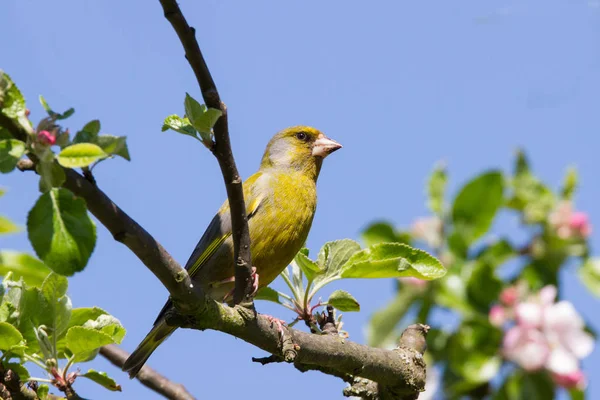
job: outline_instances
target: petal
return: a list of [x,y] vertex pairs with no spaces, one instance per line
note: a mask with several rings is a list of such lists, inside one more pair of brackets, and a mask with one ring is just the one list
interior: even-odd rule
[[545,329],[559,332],[565,332],[577,330],[581,330],[583,328],[584,324],[583,320],[570,302],[565,301],[561,301],[547,308],[545,313],[544,326]]
[[594,348],[595,342],[593,336],[583,330],[579,330],[570,332],[562,338],[565,349],[566,348],[574,354],[577,358],[582,359],[590,355]]
[[550,350],[546,341],[542,333],[537,330],[515,326],[506,333],[504,340],[504,353],[507,358],[513,361],[528,371],[538,370],[544,366],[549,356]]
[[542,320],[543,309],[539,304],[533,303],[521,303],[515,308],[516,317],[518,324],[528,327],[537,327],[541,326]]
[[503,341],[503,349],[507,356],[513,352],[518,346],[520,340],[523,335],[524,329],[519,326],[514,326],[507,331],[504,336]]
[[560,375],[564,375],[576,372],[579,368],[578,360],[571,352],[566,349],[559,346],[554,348],[551,352],[550,356],[546,364],[546,368],[555,373]]
[[540,300],[543,305],[550,305],[554,303],[557,293],[557,288],[553,285],[547,285],[540,290],[539,294]]

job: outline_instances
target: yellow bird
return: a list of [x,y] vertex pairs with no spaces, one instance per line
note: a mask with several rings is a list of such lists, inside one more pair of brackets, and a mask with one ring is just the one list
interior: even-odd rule
[[[258,172],[247,179],[243,185],[251,242],[252,263],[255,268],[256,288],[264,287],[271,283],[291,261],[306,241],[313,219],[317,204],[316,183],[324,158],[342,146],[314,128],[306,126],[294,126],[277,133],[268,143]],[[209,297],[219,301],[229,301],[234,285],[233,241],[231,235],[231,221],[229,203],[225,201],[203,235],[186,264],[186,268],[195,283],[201,285]],[[169,300],[158,317],[151,331],[126,361],[122,369],[128,372],[134,378],[152,353],[176,328],[167,325],[163,315],[173,306]]]

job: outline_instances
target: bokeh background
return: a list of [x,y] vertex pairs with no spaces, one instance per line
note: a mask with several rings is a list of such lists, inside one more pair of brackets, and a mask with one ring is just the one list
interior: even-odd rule
[[[255,171],[267,141],[278,130],[294,124],[312,124],[345,146],[326,161],[319,182],[319,207],[307,245],[315,253],[326,240],[359,237],[360,230],[371,220],[384,218],[406,227],[418,216],[426,215],[424,181],[436,161],[444,159],[449,167],[451,195],[469,178],[487,167],[509,169],[517,146],[527,150],[536,174],[557,187],[568,164],[577,166],[581,179],[576,208],[588,212],[593,225],[600,227],[598,172],[600,74],[600,1],[406,2],[306,1],[302,2],[183,0],[180,5],[197,35],[222,96],[230,109],[230,132],[239,169],[245,178]],[[100,165],[95,171],[100,187],[149,231],[183,264],[226,194],[216,161],[199,143],[181,135],[159,132],[164,116],[183,112],[184,92],[201,97],[177,37],[164,17],[158,1],[103,2],[87,0],[52,2],[25,0],[4,0],[0,11],[0,67],[10,74],[26,96],[34,122],[45,115],[36,98],[42,93],[54,109],[61,111],[73,106],[77,112],[66,123],[74,132],[96,117],[102,121],[102,132],[128,136],[132,163],[120,159]],[[263,366],[249,362],[252,356],[262,356],[262,351],[224,334],[180,330],[152,356],[149,364],[202,398],[248,397],[302,399],[317,394],[321,398],[341,398],[342,381],[317,373],[301,374],[289,365]],[[128,331],[123,346],[131,352],[147,331],[168,294],[146,268],[100,225],[98,245],[86,270],[71,279],[70,294],[75,306],[100,305],[121,320]],[[390,300],[394,286],[390,280],[364,280],[331,285],[330,290],[343,286],[361,302],[361,313],[345,314],[346,327],[354,340],[364,341],[364,327],[371,314]],[[27,213],[38,196],[36,176],[15,172],[2,176],[1,185],[9,190],[0,202],[1,213],[24,225]],[[77,382],[80,394],[90,399],[150,399],[159,397],[99,358],[92,365],[106,371],[123,386],[123,393],[110,393],[90,382]],[[585,290],[570,267],[563,271],[563,293],[594,328],[599,329],[598,301]],[[590,378],[588,398],[599,398],[600,349],[582,363]],[[2,237],[1,248],[31,250],[25,234]],[[517,230],[517,221],[506,215],[497,222],[497,231]],[[291,320],[290,312],[260,302],[258,309]],[[594,250],[600,243],[595,232],[590,243]]]

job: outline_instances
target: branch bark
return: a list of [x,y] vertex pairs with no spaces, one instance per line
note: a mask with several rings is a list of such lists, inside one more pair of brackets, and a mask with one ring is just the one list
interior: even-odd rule
[[175,0],[160,0],[166,18],[171,24],[181,42],[185,52],[185,56],[194,72],[207,107],[218,109],[223,113],[214,126],[215,141],[211,150],[218,161],[226,187],[230,207],[232,223],[232,235],[234,246],[235,276],[234,303],[251,302],[252,285],[251,268],[250,238],[242,185],[242,180],[238,172],[231,148],[228,126],[227,108],[221,100],[217,89],[195,36],[195,29],[190,27]]
[[[144,366],[137,375],[136,378],[145,386],[169,399],[176,400],[191,400],[195,399],[193,395],[189,393],[183,385],[171,381],[148,366]],[[128,357],[129,353],[115,345],[108,345],[100,348],[100,354],[110,361],[114,365],[121,369],[125,361]]]

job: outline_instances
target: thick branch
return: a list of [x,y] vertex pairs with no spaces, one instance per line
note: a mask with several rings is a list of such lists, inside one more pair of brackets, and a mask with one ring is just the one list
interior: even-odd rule
[[[193,400],[194,398],[182,385],[171,381],[148,366],[144,366],[137,375],[136,378],[145,386],[171,400]],[[128,357],[129,353],[115,345],[108,345],[100,348],[100,353],[113,364],[121,369],[125,361]]]
[[[421,351],[410,346],[402,346],[394,350],[378,349],[355,343],[335,335],[323,335],[311,334],[284,327],[284,337],[291,337],[295,353],[292,358],[288,353],[285,358],[297,365],[315,366],[319,370],[337,376],[351,375],[366,378],[393,389],[395,393],[410,395],[423,390],[425,381],[425,365]],[[233,308],[214,302],[208,302],[205,310],[194,319],[179,319],[177,315],[171,314],[168,318],[169,323],[174,322],[178,325],[195,329],[215,329],[232,335],[258,347],[272,354],[279,355],[283,354],[281,335],[268,317],[261,315],[254,318],[251,312],[244,308],[237,306]]]
[[215,84],[201,51],[195,36],[195,29],[189,26],[178,5],[175,0],[160,0],[166,19],[170,22],[177,34],[184,48],[185,56],[193,70],[201,90],[205,102],[208,107],[221,110],[222,114],[214,126],[215,141],[212,151],[219,163],[226,187],[230,208],[232,223],[232,235],[234,244],[235,278],[234,302],[238,304],[243,301],[251,301],[250,295],[252,291],[250,241],[249,231],[243,193],[242,180],[238,173],[232,151],[228,130],[227,108],[221,100]]

